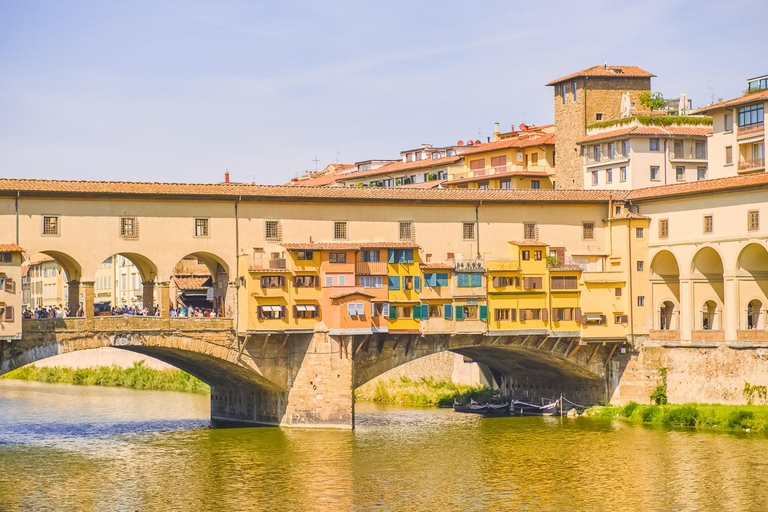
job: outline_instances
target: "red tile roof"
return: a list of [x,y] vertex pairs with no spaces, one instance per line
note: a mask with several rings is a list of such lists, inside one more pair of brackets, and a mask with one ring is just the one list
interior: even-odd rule
[[399,186],[399,188],[418,189],[423,189],[438,188],[441,184],[445,182],[445,180],[437,180],[433,181],[430,181]]
[[399,241],[357,241],[353,242],[328,242],[306,243],[284,243],[280,245],[290,251],[307,251],[314,250],[318,251],[327,250],[353,250],[381,248],[419,248],[419,245],[413,242]]
[[480,201],[484,203],[553,202],[605,202],[616,193],[605,190],[593,190],[465,189],[452,189],[444,188],[422,189],[359,187],[306,187],[239,184],[235,183],[207,184],[124,182],[70,181],[14,179],[0,179],[0,196],[15,196],[18,191],[23,196],[47,196],[68,197],[101,196],[199,198],[224,201],[251,200],[282,202],[400,202],[411,204],[418,203],[475,203]]
[[722,191],[745,188],[750,189],[764,187],[768,187],[768,173],[762,172],[762,173],[708,180],[703,180],[685,183],[637,189],[630,192],[625,198],[633,201],[648,200],[672,196],[707,193],[717,191]]
[[177,288],[185,290],[191,290],[195,289],[198,290],[207,288],[204,285],[211,279],[210,276],[174,276],[173,279],[176,284]]
[[768,90],[766,90],[746,95],[740,97],[706,106],[698,109],[693,112],[695,114],[702,114],[719,108],[740,105],[762,100],[763,101],[768,101]]
[[454,269],[454,264],[447,262],[430,262],[428,263],[420,263],[420,267],[424,269]]
[[629,136],[696,136],[705,137],[712,134],[712,126],[694,126],[690,125],[662,127],[658,126],[638,125],[634,126],[596,133],[582,138],[578,142],[581,144],[594,141]]
[[290,186],[325,186],[335,184],[339,175],[344,172],[356,167],[352,164],[331,164],[325,170],[307,177],[301,177],[286,184]]
[[533,137],[523,137],[507,139],[476,145],[462,153],[462,157],[490,151],[514,148],[519,148],[534,147],[544,145],[555,145],[555,133],[546,133],[544,134],[538,134]]
[[366,171],[354,172],[348,173],[338,178],[338,181],[343,182],[371,176],[385,175],[405,171],[426,169],[439,166],[443,166],[458,162],[461,156],[452,156],[438,159],[426,159],[417,161],[407,162],[400,161],[387,164],[377,168]]
[[608,66],[601,65],[591,67],[575,73],[553,80],[546,84],[548,86],[554,85],[567,80],[578,77],[599,77],[622,78],[647,77],[655,77],[656,75],[641,69],[635,66]]
[[521,241],[509,241],[508,243],[516,245],[519,247],[534,247],[549,246],[545,243],[537,240],[523,240]]
[[497,179],[509,177],[544,177],[549,178],[549,173],[542,171],[532,171],[525,170],[521,171],[513,171],[473,177],[469,178],[461,178],[452,180],[448,180],[443,182],[444,185],[452,185],[471,182],[484,181],[492,179]]
[[631,212],[625,210],[620,214],[614,215],[607,220],[614,220],[637,219],[643,219],[648,220],[651,218],[637,213]]
[[24,250],[23,248],[15,244],[0,244],[0,252],[23,252]]
[[365,292],[361,291],[349,291],[351,292],[347,292],[337,295],[331,296],[330,298],[335,300],[344,298],[352,296],[363,296],[369,298],[374,298],[375,296]]
[[384,241],[382,242],[358,242],[361,248],[369,249],[374,248],[419,248],[419,245],[414,242],[405,241],[401,241],[391,242]]

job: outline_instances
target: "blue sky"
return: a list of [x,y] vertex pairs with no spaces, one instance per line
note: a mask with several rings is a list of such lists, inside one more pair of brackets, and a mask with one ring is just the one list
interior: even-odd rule
[[652,88],[671,98],[685,91],[697,106],[742,94],[748,77],[768,73],[765,33],[768,5],[764,0],[717,2],[398,2],[116,1],[0,0],[0,177],[198,182],[217,182],[229,168],[233,180],[277,184],[319,164],[399,157],[399,151],[427,143],[442,145],[491,135],[494,122],[547,124],[553,121],[552,89],[543,85],[550,80],[599,63],[637,65],[656,74]]

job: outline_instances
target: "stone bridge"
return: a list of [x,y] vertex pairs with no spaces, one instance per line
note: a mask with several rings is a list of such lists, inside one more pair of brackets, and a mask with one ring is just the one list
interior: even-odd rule
[[214,421],[312,427],[332,427],[351,428],[354,424],[354,389],[384,372],[412,360],[441,351],[453,351],[490,367],[497,381],[506,392],[533,400],[564,394],[577,402],[606,402],[617,385],[629,356],[615,344],[586,344],[577,338],[561,338],[544,335],[500,336],[477,334],[413,334],[333,335],[328,332],[274,331],[236,335],[232,319],[115,316],[111,317],[24,320],[22,341],[0,343],[0,374],[57,354],[103,347],[114,347],[154,357],[193,375],[211,386],[211,416]]

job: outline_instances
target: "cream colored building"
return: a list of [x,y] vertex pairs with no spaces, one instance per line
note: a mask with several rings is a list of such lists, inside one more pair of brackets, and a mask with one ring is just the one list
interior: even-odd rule
[[[21,266],[23,258],[22,253],[23,249],[16,244],[0,243],[0,341],[4,344],[8,341],[21,339],[22,317],[22,296],[21,283],[22,277]],[[1,354],[4,347],[0,347]]]
[[662,118],[663,121],[676,123],[668,126],[656,126],[654,117],[628,117],[587,129],[587,135],[579,141],[583,158],[583,188],[626,190],[702,180],[711,178],[708,168],[707,137],[713,133],[710,118],[694,117]]
[[45,308],[63,306],[67,304],[69,291],[66,286],[67,278],[65,274],[54,258],[39,254],[24,264],[23,297],[23,307],[30,310],[40,307]]

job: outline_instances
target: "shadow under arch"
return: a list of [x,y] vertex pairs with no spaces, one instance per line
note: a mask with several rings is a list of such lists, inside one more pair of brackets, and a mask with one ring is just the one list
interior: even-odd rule
[[653,258],[651,262],[651,275],[665,280],[674,279],[679,279],[680,269],[677,257],[670,250],[661,250]]
[[743,247],[737,258],[735,271],[751,275],[758,273],[768,273],[768,250],[762,245],[758,243],[752,242]]
[[[64,252],[49,250],[44,250],[40,251],[37,251],[31,254],[30,257],[35,254],[42,254],[53,258],[66,274],[67,280],[72,281],[80,281],[82,277],[82,267],[76,260]],[[30,261],[29,257],[27,261],[28,263]]]
[[215,281],[220,267],[226,275],[230,277],[230,271],[229,266],[224,260],[224,259],[213,253],[203,251],[186,254],[177,260],[180,261],[189,257],[195,257],[208,268],[209,272],[214,280]]
[[690,271],[692,275],[697,275],[705,277],[708,279],[718,278],[722,281],[724,269],[723,258],[718,250],[710,246],[705,246],[698,250],[694,255],[691,261]]
[[142,254],[130,252],[119,252],[105,257],[100,260],[105,261],[111,257],[113,258],[113,265],[117,264],[116,260],[117,256],[122,256],[131,262],[138,269],[143,282],[154,281],[158,276],[158,268],[152,260]]

